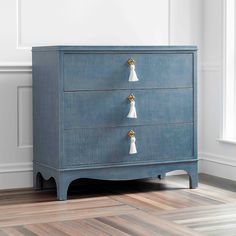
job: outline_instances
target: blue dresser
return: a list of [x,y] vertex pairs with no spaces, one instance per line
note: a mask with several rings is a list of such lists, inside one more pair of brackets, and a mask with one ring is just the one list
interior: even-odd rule
[[69,185],[73,180],[81,178],[88,178],[108,180],[127,180],[161,176],[168,172],[175,170],[184,170],[189,174],[190,188],[196,188],[198,183],[197,172],[197,54],[197,48],[192,46],[69,46],[33,47],[33,100],[34,139],[34,186],[36,190],[42,188],[43,179],[54,178],[57,186],[57,196],[59,200],[66,200]]

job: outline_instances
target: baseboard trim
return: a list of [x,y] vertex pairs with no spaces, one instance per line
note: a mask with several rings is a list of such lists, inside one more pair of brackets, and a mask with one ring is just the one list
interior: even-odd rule
[[28,188],[33,186],[33,173],[32,162],[26,162],[24,163],[18,163],[4,164],[0,164],[0,188],[1,190],[21,188]]
[[[26,162],[22,163],[16,163],[0,164],[0,189],[10,189],[17,188],[32,187],[32,183],[33,163],[31,162]],[[236,159],[222,156],[215,155],[210,153],[199,153],[199,162],[198,160],[199,168],[199,173],[203,173],[228,179],[236,181]],[[181,170],[170,172],[166,175],[177,175],[186,174],[186,172]]]
[[221,156],[209,153],[200,153],[199,156],[200,163],[199,164],[199,172],[227,179],[236,181],[236,158]]
[[222,156],[213,154],[211,153],[199,153],[199,160],[202,160],[216,163],[224,165],[233,166],[231,167],[236,167],[236,156],[235,158]]

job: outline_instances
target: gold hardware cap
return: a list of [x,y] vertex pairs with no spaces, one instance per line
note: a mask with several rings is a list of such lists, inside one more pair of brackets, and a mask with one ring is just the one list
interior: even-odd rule
[[135,100],[135,97],[133,93],[131,93],[127,98],[130,102]]
[[135,64],[135,60],[133,58],[129,58],[127,62],[129,65],[134,65]]
[[132,130],[131,129],[128,133],[128,137],[131,138],[135,136],[135,132]]

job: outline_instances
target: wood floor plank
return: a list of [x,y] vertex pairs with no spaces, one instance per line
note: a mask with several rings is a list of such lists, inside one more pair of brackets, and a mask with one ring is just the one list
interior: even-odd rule
[[[96,202],[105,201],[103,202],[109,201],[107,202],[112,201],[109,196],[105,197],[101,196],[103,197],[92,197],[83,199],[69,200],[70,204],[68,204],[68,201],[61,201],[43,202],[32,203],[20,204],[22,205],[15,204],[0,206],[0,211],[2,211],[5,209],[10,211],[11,209],[16,210],[16,208],[20,210],[24,209],[28,207],[36,207],[40,208],[49,206],[52,207],[66,207],[64,206],[69,207],[69,205],[73,204],[77,204],[81,203],[82,205],[87,203],[91,205],[92,204],[96,204]],[[114,200],[113,201],[114,203]]]
[[137,211],[130,214],[130,217],[134,217],[133,219],[141,224],[141,222],[148,225],[148,227],[154,227],[158,229],[158,231],[160,231],[162,235],[175,235],[182,236],[186,235],[193,236],[198,236],[200,235],[196,232],[182,225],[178,224],[175,223],[175,222],[160,218],[158,215],[155,215],[151,213],[141,211]]
[[224,232],[228,231],[230,236],[233,231],[236,236],[236,204],[222,204],[215,206],[209,206],[196,208],[192,208],[182,209],[178,211],[170,211],[166,213],[159,214],[160,217],[164,219],[184,226],[190,228],[195,231],[201,233],[208,235],[220,235],[219,232]]
[[[224,203],[236,203],[236,183],[231,183],[234,181],[226,180],[224,180],[223,183],[227,186],[225,190],[225,186],[220,184],[214,183],[213,187],[211,183],[212,182],[206,182],[206,179],[203,183],[201,182],[199,183],[199,187],[196,189],[188,189],[183,187],[188,183],[188,179],[182,180],[184,179],[180,177],[182,181],[177,181],[173,178],[168,179],[168,182],[172,182],[170,183],[175,184],[178,186],[184,191],[190,193],[192,192],[193,194],[198,195]],[[223,182],[218,180],[220,179],[217,177],[211,177],[210,176],[211,180],[215,178],[221,183],[222,183]],[[231,189],[229,189],[229,188],[225,182],[229,181]],[[199,176],[201,180],[201,176],[205,176],[203,177],[208,176],[203,174]]]
[[221,214],[225,213],[226,214],[229,212],[235,212],[236,209],[235,208],[236,204],[231,203],[231,204],[210,205],[209,206],[195,207],[195,206],[187,208],[171,210],[172,211],[156,213],[158,215],[162,216],[162,218],[169,219],[177,217],[180,219],[190,217],[193,215],[196,217],[200,214],[202,215],[206,214],[209,215]]
[[121,231],[120,230],[109,225],[104,223],[103,222],[98,220],[99,219],[85,219],[87,220],[83,220],[83,221],[92,226],[98,229],[98,230],[103,232],[109,235],[123,236],[127,236],[130,235],[126,233]]
[[86,209],[72,210],[68,210],[65,212],[47,212],[36,214],[38,213],[31,214],[27,214],[21,213],[23,214],[14,216],[14,213],[10,218],[8,215],[6,219],[2,218],[0,221],[0,227],[12,226],[28,224],[39,223],[43,223],[61,221],[79,219],[89,218],[93,218],[101,216],[109,216],[123,214],[129,212],[135,211],[136,209],[130,206],[124,205],[120,205],[116,206],[105,207],[95,208]]
[[8,227],[10,228],[5,228],[1,229],[3,233],[4,232],[6,235],[11,236],[25,236],[25,234],[19,231],[15,228],[13,226],[12,228]]
[[183,189],[178,191],[173,191],[153,192],[153,191],[145,193],[132,193],[124,194],[120,193],[116,195],[115,194],[110,197],[125,204],[131,205],[134,207],[147,211],[153,211],[155,212],[171,210],[179,208],[184,208],[194,206],[204,206],[222,204],[223,202],[215,200],[210,197],[200,196],[192,192],[186,193]]
[[32,225],[27,225],[23,227],[27,229],[31,232],[36,236],[43,236],[50,235],[48,232],[48,231],[41,227],[40,226],[39,224],[36,224]]
[[2,230],[0,228],[0,236],[8,236],[8,234],[7,234]]
[[141,209],[146,211],[150,211],[161,212],[163,211],[163,209],[157,206],[158,205],[154,206],[153,205],[145,201],[143,201],[139,199],[132,198],[131,196],[128,196],[124,194],[121,194],[117,195],[113,195],[112,198],[116,200],[121,202],[121,203],[129,205],[135,207],[133,208]]
[[13,228],[17,229],[16,230],[24,235],[29,236],[37,236],[37,234],[36,234],[30,230],[28,229],[24,226],[17,226]]
[[[78,224],[74,224],[70,223],[73,221],[63,221],[61,222],[51,222],[50,224],[52,225],[66,234],[70,235],[71,236],[81,236],[86,235],[86,232],[82,232],[81,228],[78,227]],[[88,232],[87,233],[88,235]]]
[[150,198],[143,196],[141,195],[143,194],[127,194],[127,196],[133,198],[131,199],[139,200],[141,202],[148,204],[152,206],[152,208],[156,208],[154,207],[164,210],[170,210],[175,209],[174,207],[170,206],[167,204],[161,203],[160,201],[152,200]]
[[105,224],[109,225],[129,235],[145,236],[146,235],[160,236],[160,234],[156,232],[149,228],[144,228],[141,226],[137,224],[126,220],[119,216],[112,216],[114,217],[104,218],[99,218],[99,220]]
[[96,236],[95,235],[103,236],[107,236],[107,234],[102,231],[101,231],[97,228],[90,225],[86,223],[82,220],[73,220],[65,223],[65,227],[67,227],[67,225],[69,225],[74,228],[76,228],[78,233],[77,235]]
[[33,217],[35,215],[53,213],[64,211],[77,210],[96,208],[105,207],[118,206],[123,204],[119,202],[107,197],[103,198],[96,198],[85,200],[86,199],[76,201],[64,202],[45,203],[35,204],[25,204],[20,207],[15,205],[14,205],[10,207],[0,207],[0,213],[1,211],[0,220],[0,226],[1,224],[1,220],[5,220],[9,218],[20,216],[20,217],[30,215]]

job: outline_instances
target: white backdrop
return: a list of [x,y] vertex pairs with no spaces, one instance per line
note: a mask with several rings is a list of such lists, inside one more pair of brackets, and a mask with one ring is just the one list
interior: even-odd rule
[[201,110],[200,110],[203,122],[201,123],[202,133],[201,137],[202,142],[202,146],[200,151],[200,155],[203,160],[201,163],[201,170],[209,174],[231,179],[236,180],[236,144],[225,143],[219,141],[221,135],[223,110],[223,64],[223,36],[224,32],[223,19],[224,15],[223,10],[223,2],[226,0],[206,0],[204,3],[204,10],[203,41],[202,56],[203,60],[202,75],[202,101]]
[[[203,0],[99,0],[39,0],[0,0],[0,106],[1,110],[0,123],[0,188],[11,188],[32,186],[32,111],[31,46],[36,45],[70,44],[77,45],[183,45],[193,44],[199,46],[201,56],[201,45],[203,26],[202,22],[203,12]],[[202,150],[201,137],[198,147]],[[199,72],[199,86],[201,87],[201,77]],[[200,113],[200,137],[202,117]],[[198,103],[201,105],[201,98]]]

